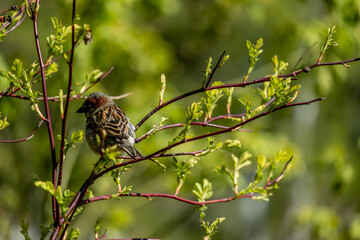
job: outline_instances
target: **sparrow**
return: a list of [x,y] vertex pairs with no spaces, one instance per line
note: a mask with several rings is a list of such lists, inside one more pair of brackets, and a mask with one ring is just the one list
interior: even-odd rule
[[122,109],[116,105],[112,99],[106,94],[99,92],[91,92],[77,111],[77,113],[85,113],[86,121],[85,134],[87,143],[93,152],[101,155],[102,151],[107,148],[116,146],[119,151],[126,152],[131,157],[142,157],[142,154],[138,150],[133,147],[135,140],[135,127],[129,120]]

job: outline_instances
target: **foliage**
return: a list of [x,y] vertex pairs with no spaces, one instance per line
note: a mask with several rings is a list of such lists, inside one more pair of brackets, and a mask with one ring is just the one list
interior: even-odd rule
[[[173,0],[146,3],[110,1],[106,3],[96,0],[91,6],[77,1],[76,13],[68,26],[70,5],[66,2],[58,3],[60,12],[47,11],[46,3],[38,4],[26,1],[16,9],[11,8],[0,16],[10,16],[12,21],[2,20],[0,38],[15,54],[5,55],[9,51],[2,51],[1,57],[12,63],[7,67],[0,61],[0,73],[1,139],[15,139],[27,129],[33,128],[33,119],[22,103],[28,102],[39,118],[44,121],[43,128],[34,130],[32,140],[20,144],[1,144],[2,169],[23,176],[21,183],[13,187],[6,187],[11,180],[5,173],[0,188],[8,200],[4,212],[18,212],[27,216],[40,216],[44,224],[40,225],[41,239],[47,238],[54,231],[53,222],[58,216],[51,216],[48,200],[30,186],[26,177],[35,172],[44,179],[49,178],[55,168],[64,173],[61,180],[42,181],[36,178],[35,185],[54,198],[59,205],[60,217],[69,222],[84,206],[92,210],[94,201],[135,197],[156,198],[156,193],[145,194],[141,192],[161,191],[176,192],[169,197],[182,201],[189,201],[200,210],[200,226],[205,230],[204,239],[216,237],[215,233],[226,239],[242,236],[242,229],[253,229],[251,220],[243,221],[242,226],[232,231],[221,232],[220,224],[225,219],[214,216],[214,209],[206,207],[210,204],[244,198],[268,200],[291,167],[296,167],[296,179],[281,185],[280,200],[273,198],[268,213],[272,224],[284,226],[284,232],[289,233],[292,223],[284,224],[280,211],[285,213],[306,195],[320,205],[327,199],[326,204],[339,203],[338,208],[331,211],[314,206],[302,216],[299,211],[296,226],[302,229],[312,226],[311,237],[342,236],[357,236],[355,213],[347,214],[347,220],[342,222],[341,205],[350,204],[345,198],[358,199],[356,188],[356,162],[357,136],[349,136],[357,130],[356,117],[347,117],[345,125],[342,117],[356,108],[354,101],[340,102],[338,96],[352,95],[357,85],[345,81],[347,75],[341,67],[320,67],[318,72],[312,69],[333,58],[340,65],[349,66],[346,62],[338,61],[352,55],[357,43],[350,24],[356,23],[356,7],[349,8],[339,2],[325,3],[330,15],[336,13],[335,9],[345,9],[342,17],[331,17],[340,28],[330,27],[325,38],[317,36],[328,26],[302,19],[298,12],[306,12],[313,20],[313,7],[287,15],[288,2],[276,3],[268,2],[266,13],[257,6],[257,1],[247,3],[245,12],[243,3],[230,1],[205,3]],[[133,122],[149,113],[151,117],[137,125],[137,142],[146,159],[117,158],[119,154],[115,149],[108,149],[92,164],[95,158],[86,147],[76,144],[82,142],[81,120],[72,114],[77,104],[76,100],[86,96],[91,88],[114,94],[130,90],[135,95],[125,99],[122,106]],[[99,224],[95,224],[97,217],[104,217],[104,225],[115,235],[119,225],[117,220],[123,221],[121,232],[136,226],[140,231],[170,239],[164,228],[160,231],[149,224],[142,224],[132,212],[138,202],[133,198],[132,201],[107,201],[109,208],[92,215],[85,211],[77,216],[77,222],[69,227],[65,234],[68,239],[79,239],[80,229],[84,238],[89,238],[89,231],[80,223],[94,219],[96,239],[103,239],[99,235]],[[42,67],[40,60],[34,61],[33,42],[19,42],[27,33],[22,31],[22,20],[31,22],[39,10],[39,40],[47,43],[47,56]],[[307,106],[313,112],[308,116],[299,110],[277,111],[295,106],[313,103],[307,98],[323,92],[329,93],[330,104],[316,105],[323,110],[318,112]],[[174,222],[184,216],[185,211],[173,209],[176,215],[158,214],[162,209],[168,210],[167,201],[161,200],[161,207],[157,207],[160,201],[153,201],[155,214],[149,215]],[[203,79],[198,80],[204,57],[219,51],[219,45],[229,49],[233,59],[223,53],[217,62],[211,57],[207,60]],[[306,51],[300,63],[306,66],[290,70],[291,64],[297,61],[304,48],[323,38],[324,44]],[[29,240],[29,224],[23,217],[20,221],[21,233]],[[171,171],[163,172],[145,164],[144,160],[150,160]],[[122,220],[118,216],[114,217],[122,205],[127,205],[128,216]],[[199,233],[187,231],[180,234],[178,238],[199,238]],[[54,142],[53,149],[45,124],[61,142]],[[60,149],[66,159],[60,167],[56,152]],[[49,97],[50,106],[45,107],[43,79]],[[271,74],[263,62],[271,58],[274,70]],[[311,92],[307,81],[299,82],[310,76],[316,90]],[[248,49],[248,63],[237,55]],[[311,3],[299,2],[290,8],[299,9]],[[69,207],[75,196],[80,199],[76,208]],[[294,197],[284,196],[291,188],[296,190]],[[110,188],[105,176],[109,176],[115,182]],[[326,227],[332,219],[337,219],[332,229]],[[70,66],[73,66],[73,87],[69,82],[71,73]],[[189,195],[189,190],[194,186],[195,201]],[[42,29],[42,25],[53,26],[51,32]],[[91,33],[95,36],[92,45],[86,46],[91,38]],[[313,118],[312,131],[307,131],[309,122]],[[336,44],[335,39],[342,44],[341,48],[333,49]],[[271,28],[263,19],[273,19]],[[294,113],[292,120],[287,117],[286,112]],[[314,179],[316,185],[301,179]],[[161,77],[160,92],[157,81],[161,72]],[[54,111],[53,107],[60,107],[60,115]],[[271,114],[264,123],[259,119]],[[226,47],[234,41],[238,47]],[[223,211],[220,216],[227,216],[232,213]],[[87,190],[76,189],[83,184]],[[100,71],[113,65],[108,72]],[[71,48],[76,49],[73,60]],[[71,210],[75,215],[66,215]],[[275,230],[270,233],[279,236]],[[301,74],[310,72],[306,77]],[[212,223],[206,219],[215,219]]]

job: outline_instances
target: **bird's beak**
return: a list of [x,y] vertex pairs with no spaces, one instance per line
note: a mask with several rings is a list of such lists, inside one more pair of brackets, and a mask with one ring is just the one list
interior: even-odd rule
[[84,113],[88,111],[86,110],[88,110],[86,105],[84,104],[75,112],[78,113]]

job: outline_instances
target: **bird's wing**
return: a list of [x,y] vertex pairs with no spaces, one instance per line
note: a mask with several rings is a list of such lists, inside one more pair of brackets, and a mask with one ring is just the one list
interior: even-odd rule
[[122,109],[121,109],[116,105],[109,105],[101,111],[100,110],[97,117],[98,121],[97,121],[100,129],[104,129],[107,137],[117,137],[121,139],[127,139],[129,136],[129,122]]

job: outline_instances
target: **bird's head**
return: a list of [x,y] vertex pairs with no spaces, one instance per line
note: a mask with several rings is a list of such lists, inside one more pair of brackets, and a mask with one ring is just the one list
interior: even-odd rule
[[85,100],[81,107],[75,112],[80,113],[85,113],[85,116],[88,117],[92,115],[96,110],[108,105],[114,104],[114,101],[107,95],[103,93],[99,92],[91,92]]

